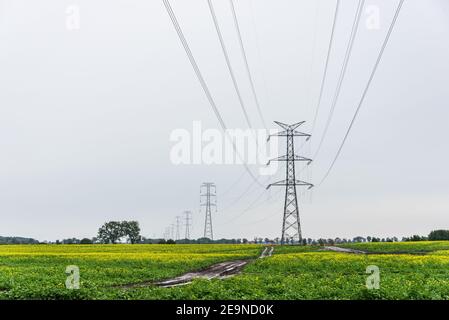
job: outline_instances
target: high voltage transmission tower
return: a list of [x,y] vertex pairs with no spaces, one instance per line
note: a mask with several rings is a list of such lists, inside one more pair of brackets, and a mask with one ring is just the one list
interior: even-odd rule
[[206,182],[200,186],[200,207],[205,207],[205,220],[204,233],[204,237],[213,240],[213,233],[211,213],[211,207],[214,206],[216,212],[216,187],[214,183]]
[[168,227],[166,227],[165,230],[163,237],[166,241],[167,240],[170,238],[170,228]]
[[273,186],[286,186],[282,231],[281,244],[290,242],[293,243],[295,242],[302,243],[302,236],[298,205],[298,200],[296,190],[296,186],[308,186],[310,190],[313,186],[312,184],[296,179],[295,172],[295,161],[306,161],[309,165],[312,160],[295,154],[294,149],[294,137],[299,136],[306,137],[306,141],[312,136],[295,130],[306,121],[304,121],[290,125],[275,121],[275,123],[284,129],[284,130],[269,136],[268,139],[272,136],[286,137],[287,154],[271,160],[267,163],[270,164],[271,161],[286,161],[286,179],[271,184],[267,186],[267,189]]
[[174,230],[175,226],[174,224],[170,224],[170,239],[172,239],[173,241],[174,237]]
[[176,231],[175,240],[180,240],[180,226],[181,218],[180,216],[176,216]]
[[190,239],[190,229],[192,217],[191,216],[191,211],[184,211],[185,219],[185,239]]

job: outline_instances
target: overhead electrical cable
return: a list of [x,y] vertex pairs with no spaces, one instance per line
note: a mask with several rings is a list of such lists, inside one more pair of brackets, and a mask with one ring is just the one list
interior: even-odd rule
[[212,0],[208,0],[209,9],[212,17],[217,34],[226,63],[229,72],[241,107],[243,113],[247,124],[250,129],[254,129],[251,122],[244,102],[239,88],[237,82],[234,71],[232,67],[223,37],[221,32],[213,5]]
[[241,51],[244,62],[247,75],[250,83],[251,89],[255,102],[258,112],[260,118],[265,129],[267,130],[266,122],[262,112],[260,104],[256,91],[254,82],[251,73],[246,53],[238,20],[236,13],[234,4],[233,0],[229,0],[233,17],[234,23],[238,36]]
[[[315,60],[315,55],[317,44],[317,38],[319,10],[319,2],[315,2],[315,14],[313,32],[313,37],[311,49],[310,67],[308,76],[306,77],[307,87],[307,107],[309,111],[310,109],[311,105],[311,101],[312,93],[311,95],[313,81],[312,80],[314,72]],[[308,82],[307,79],[311,79]],[[303,74],[306,75],[306,73]]]
[[255,190],[251,188],[254,186],[255,182],[253,180],[248,186],[241,194],[236,197],[228,204],[223,208],[222,207],[221,211],[226,211],[234,206],[245,196],[254,192]]
[[325,82],[327,74],[330,57],[330,54],[332,50],[335,31],[337,20],[338,13],[340,4],[340,0],[337,0],[334,15],[332,27],[329,44],[325,63],[324,72],[321,81],[319,96],[317,104],[313,121],[312,126],[312,135],[316,124],[316,122],[323,94]]
[[268,104],[271,100],[271,97],[269,93],[269,88],[267,84],[267,81],[263,66],[263,60],[261,51],[260,38],[257,26],[255,7],[254,8],[253,0],[249,0],[249,5],[251,13],[251,17],[253,36],[254,38],[257,51],[258,65],[260,69],[260,73],[262,80],[262,84],[264,89],[263,92],[265,92],[265,97]]
[[220,196],[221,198],[226,195],[233,190],[234,190],[234,187],[242,180],[246,173],[244,170],[237,180],[230,185],[225,191],[220,194]]
[[340,71],[339,77],[336,89],[333,98],[332,102],[331,107],[321,139],[313,157],[315,160],[320,151],[327,134],[330,124],[332,120],[335,109],[341,90],[342,84],[344,80],[346,73],[349,60],[352,52],[354,41],[356,37],[364,4],[365,0],[359,0],[357,9],[355,17],[353,23],[350,38],[347,47],[342,67]]
[[198,79],[202,88],[215,115],[220,125],[226,136],[232,144],[233,149],[237,156],[241,159],[245,169],[255,182],[259,184],[260,186],[265,188],[265,186],[259,182],[257,177],[253,174],[248,165],[244,162],[242,157],[238,151],[235,142],[229,135],[227,131],[227,127],[217,107],[215,102],[205,81],[200,70],[192,53],[185,37],[177,19],[174,13],[170,4],[169,0],[163,0],[166,9],[181,42]]
[[238,214],[221,224],[220,225],[220,226],[228,224],[233,222],[248,212],[259,207],[267,202],[269,202],[277,199],[274,197],[281,193],[283,189],[281,188],[268,198],[261,201],[259,200],[266,194],[266,190],[264,193],[263,191],[259,194],[257,198],[255,198],[253,202],[247,207]]
[[[255,186],[255,181],[252,181],[244,191],[239,195],[233,198],[234,200],[222,209],[220,210],[225,211],[226,211],[238,204],[241,199],[243,199],[243,197],[251,194],[258,189],[253,189],[254,184]],[[266,180],[263,183],[267,184],[270,179],[271,181],[273,177],[272,176],[268,176]],[[265,191],[266,193],[266,188]]]
[[235,75],[234,71],[232,67],[227,49],[223,37],[218,21],[212,1],[213,0],[208,0],[209,9],[211,14],[220,44],[226,63],[231,79],[243,113],[244,117],[254,139],[256,147],[257,153],[260,157],[263,157],[260,151],[259,146],[258,138],[253,126],[250,120],[249,115],[239,88]]
[[385,39],[383,43],[377,59],[374,66],[362,95],[352,119],[343,139],[333,160],[330,166],[318,185],[321,185],[326,179],[329,175],[337,160],[341,153],[343,147],[347,139],[355,121],[369,89],[378,67],[380,63],[384,53],[386,47],[388,43],[395,25],[404,2],[404,0],[400,0],[394,16],[389,28]]
[[[238,36],[240,47],[246,70],[247,75],[249,80],[252,92],[254,99],[258,112],[260,118],[264,128],[268,131],[266,124],[265,118],[261,109],[259,99],[256,91],[254,82],[251,73],[243,40],[234,4],[233,0],[229,0],[233,17],[234,23],[235,28]],[[244,171],[241,176],[220,196],[222,196],[228,193],[241,181],[243,176],[245,173]]]

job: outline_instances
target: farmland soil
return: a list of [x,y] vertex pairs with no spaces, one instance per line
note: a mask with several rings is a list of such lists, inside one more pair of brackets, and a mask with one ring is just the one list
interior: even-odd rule
[[[145,282],[133,284],[128,284],[120,287],[130,289],[128,288],[146,287],[144,286],[154,285],[166,288],[190,284],[195,279],[200,279],[200,278],[209,280],[214,279],[222,279],[230,277],[240,273],[244,266],[252,260],[246,259],[248,260],[237,260],[218,263],[201,270],[190,272],[174,278],[156,282]],[[274,250],[274,247],[266,247],[258,258],[265,258],[271,256]]]
[[347,253],[360,254],[364,254],[368,253],[364,251],[347,248],[338,247],[332,246],[326,246],[322,249],[326,251],[331,251]]

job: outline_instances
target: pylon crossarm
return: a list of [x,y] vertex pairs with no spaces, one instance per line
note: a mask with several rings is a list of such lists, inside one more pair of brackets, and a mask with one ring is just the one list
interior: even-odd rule
[[274,136],[287,136],[288,134],[288,132],[286,131],[282,131],[272,134],[268,135],[267,140],[268,141],[270,141],[271,137]]
[[296,155],[293,156],[293,159],[289,159],[287,155],[284,155],[279,157],[271,159],[267,162],[267,166],[268,165],[273,161],[286,161],[290,160],[297,161],[304,161],[308,162],[307,165],[309,165],[312,161],[312,159],[311,159]]
[[298,122],[289,126],[290,129],[293,130],[294,130],[298,127],[305,123],[307,121],[301,121],[299,122]]
[[307,137],[306,140],[309,140],[311,136],[311,135],[306,133],[300,132],[295,130],[295,131],[292,132],[293,136],[302,136]]
[[287,156],[285,155],[281,156],[278,156],[280,157],[274,158],[269,160],[266,165],[268,166],[272,161],[287,161]]
[[275,136],[278,137],[299,136],[306,137],[306,141],[310,139],[311,135],[297,131],[292,131],[290,132],[286,131],[282,131],[277,133],[268,135],[267,140],[268,141],[270,141],[271,137]]
[[281,127],[286,130],[291,126],[289,125],[278,121],[274,121],[274,123],[275,123]]
[[304,161],[308,162],[307,165],[309,165],[312,161],[313,160],[305,157],[304,157],[296,155],[294,155],[294,161]]
[[283,181],[276,182],[268,185],[266,189],[268,189],[273,186],[307,186],[309,190],[310,189],[315,186],[313,184],[309,183],[299,180],[297,180],[293,183],[287,183],[287,181],[285,180],[281,180]]
[[268,189],[273,186],[285,186],[286,184],[286,180],[281,180],[283,181],[279,181],[268,185],[266,189]]
[[308,186],[308,189],[312,189],[310,188],[314,187],[314,185],[310,183],[305,182],[300,180],[296,180],[295,183],[296,186]]
[[286,130],[293,130],[295,129],[304,123],[305,123],[305,121],[301,121],[297,123],[290,125],[283,123],[282,123],[278,121],[274,121],[275,123]]

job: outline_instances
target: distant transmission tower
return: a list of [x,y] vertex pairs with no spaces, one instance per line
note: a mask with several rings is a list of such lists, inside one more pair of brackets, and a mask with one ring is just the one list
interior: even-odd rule
[[176,233],[175,240],[180,240],[180,224],[181,218],[180,216],[176,216]]
[[191,211],[184,211],[185,219],[185,239],[190,239],[190,233],[191,219],[192,221],[191,215]]
[[170,239],[172,239],[173,241],[174,237],[174,230],[175,226],[174,224],[170,224]]
[[166,240],[170,239],[170,227],[166,227],[165,230],[164,235],[164,239]]
[[310,190],[313,186],[312,184],[296,179],[295,174],[295,161],[306,161],[308,165],[313,160],[294,154],[294,136],[300,136],[307,137],[306,142],[310,137],[311,135],[297,131],[296,128],[303,124],[305,121],[300,122],[295,124],[289,125],[275,121],[274,122],[284,129],[284,130],[270,136],[268,139],[272,136],[287,137],[287,154],[274,159],[270,160],[268,164],[272,161],[286,161],[286,179],[284,180],[273,183],[267,186],[267,189],[273,186],[286,186],[282,231],[281,244],[290,242],[293,243],[295,242],[302,243],[302,236],[298,205],[298,200],[296,190],[296,186],[308,186]]
[[215,206],[216,209],[216,187],[214,183],[206,182],[200,186],[200,206],[205,208],[205,220],[204,233],[204,237],[213,240],[213,233],[211,213],[211,206]]

